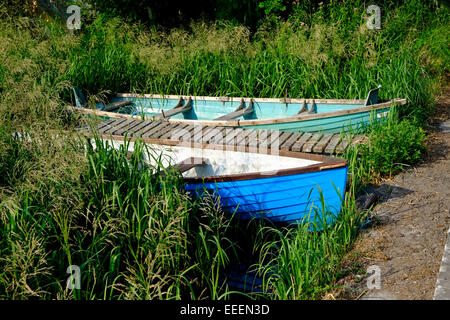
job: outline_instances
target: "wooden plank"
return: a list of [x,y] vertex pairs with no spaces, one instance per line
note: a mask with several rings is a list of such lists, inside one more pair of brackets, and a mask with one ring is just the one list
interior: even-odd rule
[[192,109],[192,98],[190,97],[189,96],[188,100],[185,105],[181,105],[182,99],[183,98],[181,98],[176,106],[166,111],[162,110],[161,111],[161,115],[157,115],[154,117],[159,118],[163,118],[165,119],[180,113],[188,111]]
[[228,145],[235,145],[235,142],[237,138],[244,130],[240,128],[236,128],[238,129],[226,130],[227,134],[225,137],[225,144]]
[[137,130],[133,133],[133,137],[141,137],[150,130],[161,123],[160,121],[148,120],[143,121],[147,123],[148,124]]
[[291,150],[297,152],[303,151],[302,150],[303,144],[304,144],[311,138],[312,134],[313,133],[305,133],[291,146]]
[[243,131],[238,137],[237,135],[236,141],[236,145],[243,146],[244,146],[248,145],[249,139],[246,138],[256,133],[254,129],[246,129],[248,130],[243,130]]
[[224,115],[213,120],[219,120],[217,121],[226,120],[230,120],[235,119],[241,116],[252,113],[254,110],[253,105],[253,101],[250,101],[250,103],[248,107],[244,108],[244,99],[241,99],[241,103],[240,104],[236,110],[230,113]]
[[147,130],[144,134],[143,132],[141,136],[143,138],[147,138],[151,136],[159,130],[163,129],[164,127],[168,126],[169,123],[165,121],[159,121],[161,122],[155,121],[152,125],[151,129]]
[[126,133],[130,134],[130,130],[137,126],[141,124],[142,121],[136,120],[131,120],[130,123],[113,133],[115,135],[123,135]]
[[138,121],[138,125],[135,126],[128,131],[128,134],[131,136],[137,136],[137,134],[140,130],[149,125],[153,122],[149,120],[141,121],[143,120],[136,120]]
[[332,154],[334,151],[338,143],[340,142],[341,138],[340,134],[334,134],[330,141],[327,145],[325,149],[325,153],[330,154]]
[[[176,168],[182,173],[196,167],[204,165],[208,163],[208,161],[206,158],[196,157],[190,157],[174,165],[173,165],[166,169],[166,170],[172,167]],[[161,169],[160,173],[163,177],[165,175],[165,171]]]
[[107,120],[102,122],[97,126],[97,130],[98,130],[108,125],[117,120],[118,119],[109,119]]
[[300,132],[296,133],[293,133],[280,147],[281,150],[285,151],[289,151],[294,143],[304,134]]
[[156,138],[160,139],[161,137],[162,136],[166,134],[166,133],[170,133],[171,135],[172,130],[176,128],[179,124],[177,123],[169,123],[168,125],[164,127],[159,130],[158,130],[152,134],[152,138]]
[[98,132],[103,134],[104,133],[109,130],[115,126],[119,125],[119,124],[124,122],[128,119],[124,118],[120,118],[122,119],[117,119],[112,122],[109,124],[105,126],[98,130]]
[[[187,124],[187,125],[183,130],[187,131],[190,134],[187,136],[176,136],[179,135],[179,132],[181,129],[176,129],[170,139],[172,140],[183,141],[191,141],[193,138],[193,133],[195,126],[190,124]],[[176,139],[174,138],[177,137]]]
[[117,131],[123,129],[121,128],[125,128],[129,125],[135,120],[132,119],[127,119],[127,120],[111,128],[104,133],[109,134],[116,134]]
[[110,103],[107,105],[105,107],[102,111],[109,112],[119,109],[125,106],[131,105],[132,103],[132,101],[128,100],[121,100],[123,101],[118,101]]
[[207,131],[209,132],[204,134],[206,135],[203,136],[203,143],[209,143],[210,140],[218,135],[222,134],[222,129],[223,131],[224,127],[216,127],[211,130]]
[[173,138],[173,139],[171,138],[176,136],[174,135],[181,130],[184,129],[190,125],[187,124],[178,124],[177,126],[173,127],[174,128],[164,134],[160,137],[158,138],[163,139],[169,139],[175,141],[179,139]]
[[317,143],[313,148],[313,152],[316,153],[323,153],[324,150],[326,146],[333,136],[333,134],[327,133],[329,134],[324,134],[322,138]]
[[279,134],[279,145],[280,147],[295,133],[288,131],[284,131]]
[[324,133],[314,133],[311,138],[303,145],[302,150],[304,152],[311,153],[313,148],[316,144],[322,138],[323,134]]
[[344,137],[342,141],[336,146],[335,151],[338,153],[343,153],[347,148],[349,144],[348,138],[346,137]]
[[255,139],[251,140],[249,138],[249,141],[248,146],[251,147],[255,148],[259,146],[262,143],[267,141],[270,136],[270,131],[269,131],[265,129],[259,129],[254,131],[257,133]]

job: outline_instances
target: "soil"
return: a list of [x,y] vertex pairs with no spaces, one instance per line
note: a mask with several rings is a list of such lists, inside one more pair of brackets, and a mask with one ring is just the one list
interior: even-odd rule
[[[428,131],[430,135],[427,145],[428,152],[422,162],[389,180],[385,180],[376,190],[380,197],[378,204],[374,207],[371,216],[374,223],[362,231],[353,248],[344,259],[343,276],[337,283],[337,287],[326,295],[324,299],[432,299],[450,224],[450,157],[449,153],[450,143],[450,123],[448,119],[450,111],[450,88],[447,88],[437,102],[436,114]],[[380,271],[381,289],[368,289],[367,281],[374,273],[366,271],[369,266],[378,266]]]

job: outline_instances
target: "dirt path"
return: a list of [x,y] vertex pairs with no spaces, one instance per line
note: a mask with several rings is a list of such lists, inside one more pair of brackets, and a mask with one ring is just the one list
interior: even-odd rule
[[[439,99],[437,115],[428,148],[428,154],[422,163],[383,183],[378,190],[381,194],[380,202],[375,206],[373,213],[377,221],[376,225],[364,230],[357,241],[354,248],[345,259],[347,275],[338,282],[340,288],[330,293],[326,298],[345,299],[432,299],[450,224],[450,154],[450,122],[448,118],[450,107],[450,89]],[[380,270],[381,288],[368,290],[366,269],[370,266],[378,266]]]

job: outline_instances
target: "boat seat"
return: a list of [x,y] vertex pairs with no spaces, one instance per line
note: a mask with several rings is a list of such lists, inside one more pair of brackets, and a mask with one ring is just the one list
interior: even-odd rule
[[230,113],[224,115],[213,120],[231,120],[245,115],[254,112],[253,104],[253,100],[251,99],[248,107],[244,107],[244,99],[241,99],[241,103],[240,104],[236,110]]
[[177,114],[188,111],[192,109],[192,99],[190,96],[187,101],[186,104],[182,105],[183,98],[181,96],[176,106],[172,108],[167,111],[161,110],[161,114],[160,115],[156,115],[155,118],[162,119],[168,118]]

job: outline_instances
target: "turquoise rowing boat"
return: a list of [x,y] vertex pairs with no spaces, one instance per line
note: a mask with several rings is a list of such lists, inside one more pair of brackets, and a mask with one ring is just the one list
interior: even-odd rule
[[370,122],[371,117],[385,118],[392,106],[406,104],[406,99],[395,99],[385,102],[378,102],[378,93],[380,87],[370,90],[366,100],[326,99],[289,99],[216,97],[209,97],[197,96],[191,97],[168,95],[159,95],[117,94],[108,104],[96,103],[94,110],[88,107],[88,103],[79,90],[74,88],[76,106],[71,109],[90,114],[95,114],[107,118],[122,118],[126,117],[150,119],[160,119],[176,123],[192,123],[210,126],[233,127],[256,129],[264,129],[299,132],[321,132],[338,133],[343,131],[356,130]]

